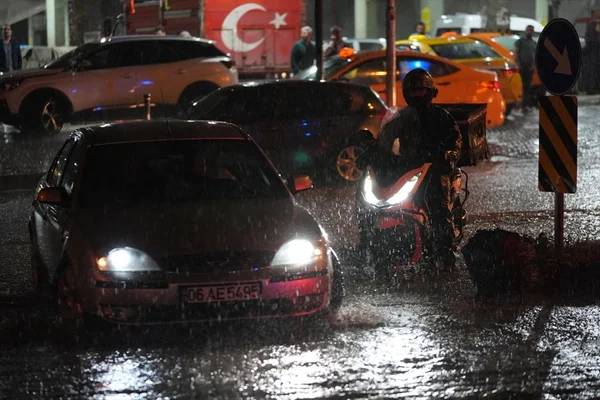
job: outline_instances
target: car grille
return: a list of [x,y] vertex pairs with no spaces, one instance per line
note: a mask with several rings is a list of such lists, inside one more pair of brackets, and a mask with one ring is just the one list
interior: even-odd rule
[[236,271],[256,271],[270,264],[274,255],[274,252],[212,252],[194,255],[173,255],[160,258],[157,260],[163,271],[179,273],[214,273]]

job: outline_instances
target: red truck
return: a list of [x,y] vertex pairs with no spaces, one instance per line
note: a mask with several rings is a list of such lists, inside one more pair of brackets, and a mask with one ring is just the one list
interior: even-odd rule
[[187,31],[192,35],[214,40],[219,48],[225,53],[229,53],[236,63],[241,77],[273,77],[290,71],[290,55],[292,46],[299,38],[300,30],[305,8],[304,0],[136,0],[130,1],[126,24],[128,34],[142,34],[153,33],[159,25],[163,26],[167,34],[179,34],[183,31]]

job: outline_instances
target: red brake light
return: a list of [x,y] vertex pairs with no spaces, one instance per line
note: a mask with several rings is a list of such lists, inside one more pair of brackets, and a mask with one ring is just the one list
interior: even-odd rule
[[500,82],[498,81],[483,81],[485,82],[481,82],[480,85],[485,88],[495,91],[500,91],[501,87]]
[[509,68],[502,70],[502,72],[505,76],[510,77],[515,74],[519,73],[519,68],[517,67],[511,67],[513,68]]

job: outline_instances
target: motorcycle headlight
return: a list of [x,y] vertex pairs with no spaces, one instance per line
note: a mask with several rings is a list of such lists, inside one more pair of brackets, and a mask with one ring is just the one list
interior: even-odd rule
[[406,181],[404,185],[395,193],[386,200],[381,200],[373,193],[373,182],[371,176],[367,175],[364,182],[363,191],[363,198],[368,203],[380,207],[384,207],[399,204],[407,199],[414,188],[422,172],[419,172]]
[[315,246],[311,241],[304,239],[294,239],[284,243],[276,253],[271,263],[271,266],[276,267],[305,266],[314,262],[323,255],[323,249],[319,246]]
[[148,255],[140,250],[129,247],[119,247],[111,250],[108,254],[109,255],[98,258],[96,262],[97,267],[100,271],[107,272],[137,272],[160,271],[160,268],[156,262]]
[[406,200],[414,188],[421,174],[417,172],[417,174],[410,178],[396,193],[386,200],[386,203],[390,205],[395,205],[400,203]]

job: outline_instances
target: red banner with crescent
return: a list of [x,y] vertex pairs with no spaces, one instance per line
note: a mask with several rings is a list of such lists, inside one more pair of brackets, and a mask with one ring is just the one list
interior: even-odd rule
[[204,4],[204,37],[215,41],[221,50],[232,55],[240,69],[284,69],[289,67],[290,52],[293,45],[299,38],[303,9],[303,0],[206,0]]

